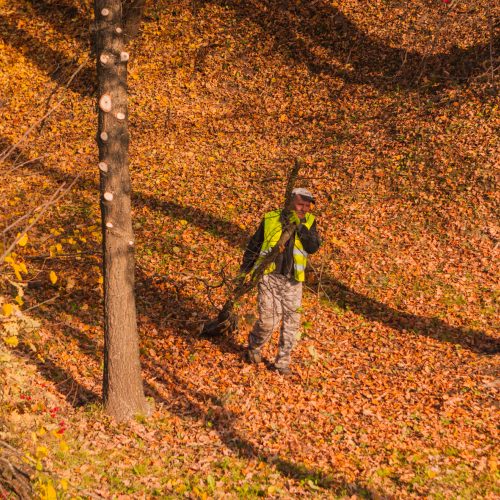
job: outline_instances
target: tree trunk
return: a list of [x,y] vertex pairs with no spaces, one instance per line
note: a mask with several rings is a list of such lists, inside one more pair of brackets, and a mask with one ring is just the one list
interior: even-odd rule
[[134,241],[131,218],[131,191],[128,164],[128,145],[129,141],[127,117],[127,65],[128,55],[124,50],[122,19],[122,6],[120,0],[95,0],[95,45],[97,64],[98,94],[98,127],[97,140],[99,147],[100,186],[103,242],[104,302],[105,332],[103,390],[105,411],[119,421],[125,420],[136,414],[147,414],[148,406],[144,396],[139,355],[139,341],[137,331],[134,286]]
[[138,35],[141,21],[145,4],[145,0],[123,0],[123,19],[124,29],[127,40],[133,39]]

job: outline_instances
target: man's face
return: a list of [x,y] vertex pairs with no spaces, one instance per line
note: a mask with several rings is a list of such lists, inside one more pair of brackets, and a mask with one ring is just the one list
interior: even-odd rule
[[311,206],[311,202],[302,198],[300,195],[296,194],[292,199],[292,208],[297,214],[299,218],[303,219],[310,210]]

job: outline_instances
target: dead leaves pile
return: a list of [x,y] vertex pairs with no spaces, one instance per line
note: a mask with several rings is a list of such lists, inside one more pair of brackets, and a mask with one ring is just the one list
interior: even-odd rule
[[[60,183],[84,170],[74,190],[20,241],[4,266],[2,313],[2,371],[13,376],[15,362],[26,363],[32,378],[7,382],[1,411],[14,410],[1,439],[13,439],[31,458],[40,494],[150,496],[154,494],[205,498],[226,493],[235,496],[436,496],[495,497],[497,484],[498,309],[498,202],[493,168],[498,161],[498,114],[489,44],[491,2],[414,2],[408,5],[350,2],[155,2],[147,8],[142,37],[130,48],[129,93],[134,224],[137,241],[137,301],[146,392],[157,407],[151,419],[116,427],[99,411],[102,341],[98,180],[92,67],[90,63],[67,90],[61,88],[85,54],[91,2],[49,1],[0,3],[0,136],[1,150],[15,144],[25,131],[63,96],[66,100],[2,166],[1,213],[6,226],[47,199]],[[224,299],[225,287],[206,289],[235,273],[244,244],[264,212],[281,204],[287,170],[296,154],[307,158],[301,183],[317,193],[317,213],[324,244],[313,265],[304,304],[302,338],[294,355],[294,375],[288,379],[243,362],[245,342],[255,314],[254,295],[239,303],[240,331],[235,337],[211,342],[197,337],[202,323]],[[264,353],[272,362],[275,344]]]

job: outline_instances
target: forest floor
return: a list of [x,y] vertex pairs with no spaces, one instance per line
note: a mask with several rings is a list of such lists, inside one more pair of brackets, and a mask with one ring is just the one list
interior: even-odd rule
[[[498,63],[497,12],[491,1],[340,2],[295,0],[161,1],[148,3],[141,37],[130,45],[129,82],[130,163],[137,256],[137,307],[145,390],[154,410],[152,416],[116,425],[101,408],[103,330],[94,66],[89,54],[90,0],[0,1],[0,151],[12,151],[0,166],[0,209],[4,248],[24,225],[8,226],[48,200],[57,188],[78,178],[70,191],[28,233],[3,265],[0,287],[0,442],[19,450],[19,461],[31,470],[36,495],[42,498],[226,498],[262,496],[272,498],[499,498],[498,461],[499,334],[498,329],[498,210],[499,118],[495,67]],[[307,161],[300,182],[317,195],[316,214],[324,244],[313,258],[304,299],[300,341],[294,356],[290,378],[244,362],[246,338],[257,313],[254,293],[239,303],[240,329],[233,337],[200,339],[200,327],[224,300],[224,287],[206,290],[237,270],[245,244],[264,212],[281,205],[288,171],[297,155]],[[270,363],[277,349],[275,338],[264,354]]]

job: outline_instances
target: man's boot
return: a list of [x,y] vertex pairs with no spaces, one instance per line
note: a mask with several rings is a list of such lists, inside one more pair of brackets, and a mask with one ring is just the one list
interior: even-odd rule
[[272,369],[282,375],[286,376],[291,375],[292,372],[288,366],[279,366],[273,365]]
[[262,362],[262,358],[260,352],[253,349],[249,348],[247,352],[247,359],[250,364],[257,364]]

